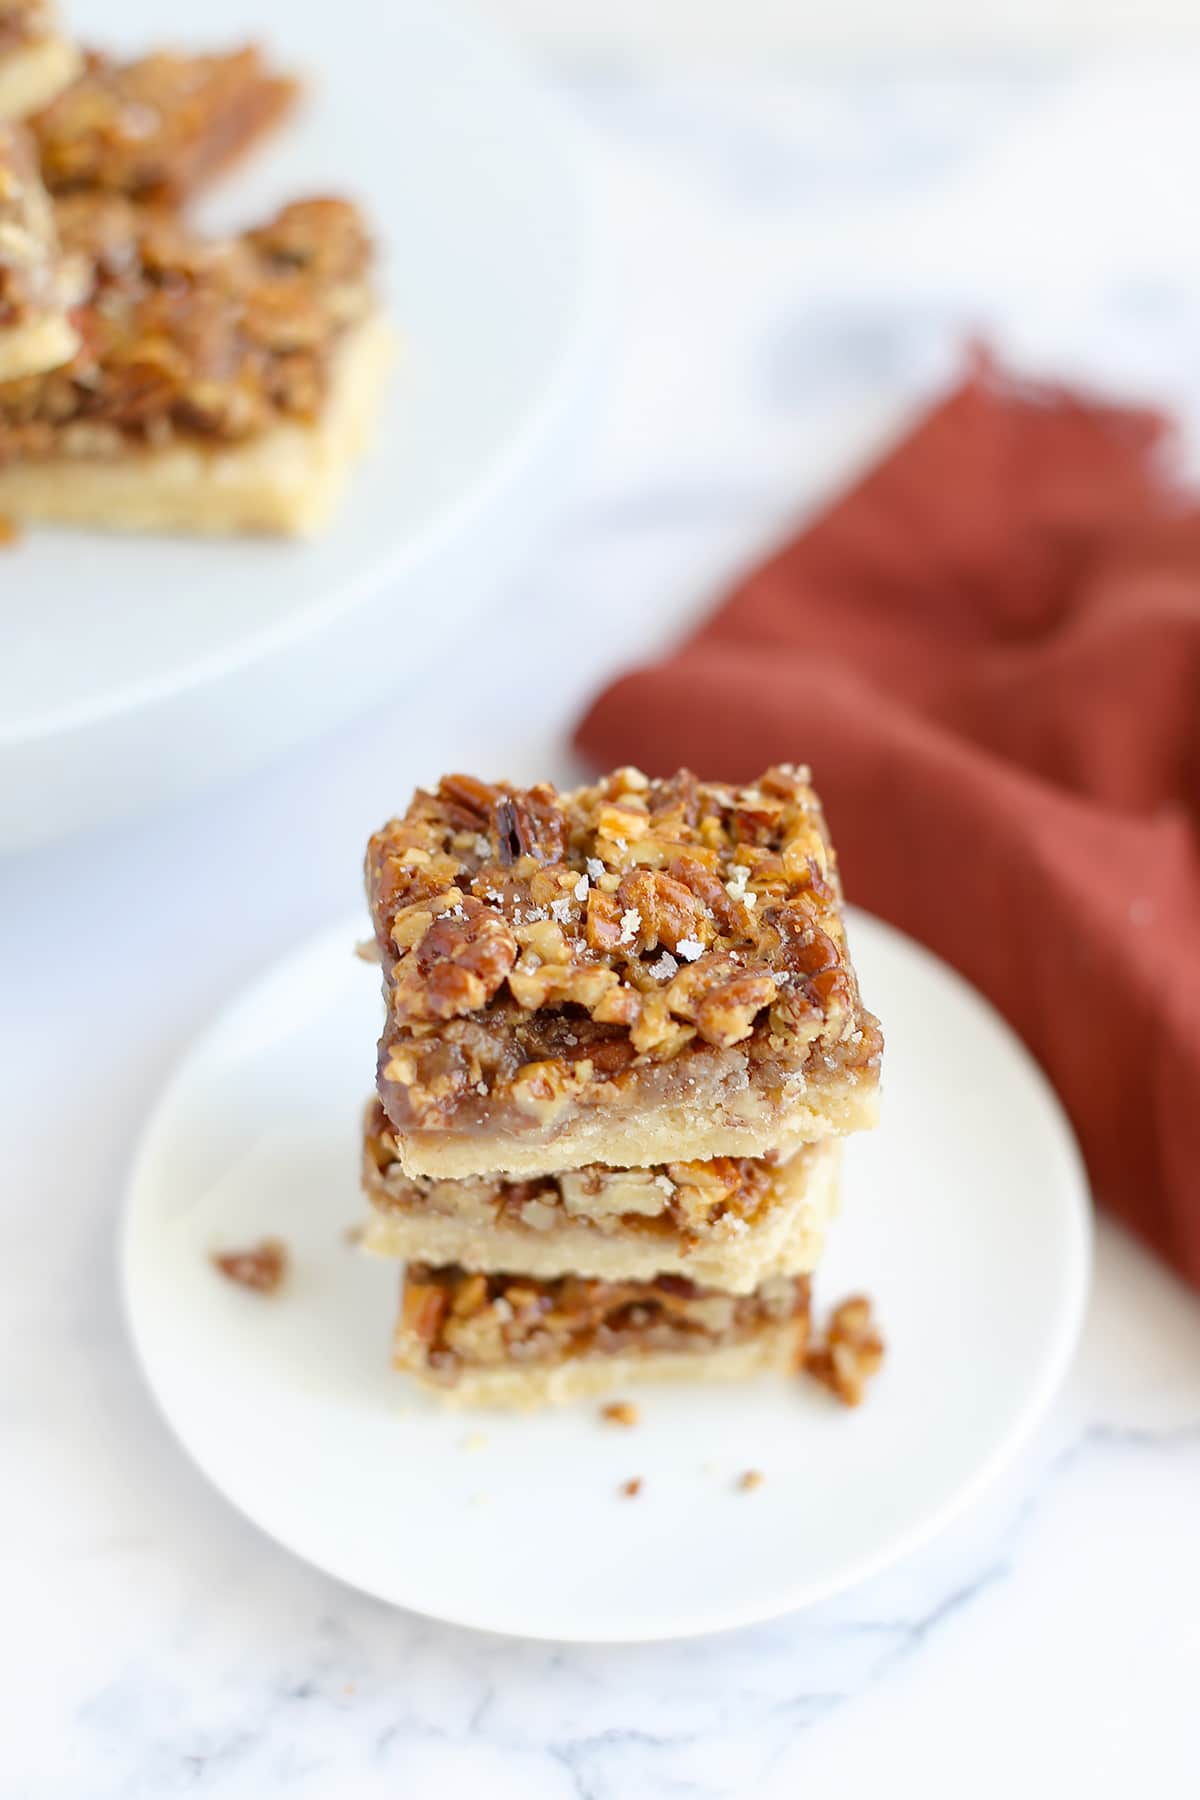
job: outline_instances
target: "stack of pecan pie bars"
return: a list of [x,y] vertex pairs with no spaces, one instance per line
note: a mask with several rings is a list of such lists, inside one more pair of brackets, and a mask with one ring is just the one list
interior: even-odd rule
[[0,0],[0,516],[20,522],[46,520],[127,529],[307,532],[327,521],[369,428],[391,346],[371,288],[372,251],[361,218],[350,202],[322,197],[297,202],[256,228],[222,239],[201,234],[187,218],[186,203],[291,109],[297,84],[271,70],[254,47],[201,56],[158,51],[126,62],[75,48],[61,29],[51,0]]
[[533,1405],[614,1389],[643,1376],[741,1377],[761,1368],[868,1369],[879,1356],[861,1301],[844,1310],[817,1351],[809,1340],[810,1282],[837,1199],[840,1137],[875,1122],[881,1045],[878,1023],[862,1006],[846,943],[837,866],[808,771],[785,765],[740,788],[700,781],[686,771],[659,781],[625,768],[573,793],[448,776],[371,838],[365,872],[387,1004],[375,1097],[365,1115],[363,1177],[371,1208],[367,1247],[405,1262],[394,1361],[446,1396],[470,1403]]

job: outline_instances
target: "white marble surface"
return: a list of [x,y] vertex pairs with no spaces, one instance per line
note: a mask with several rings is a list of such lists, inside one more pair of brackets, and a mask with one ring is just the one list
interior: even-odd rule
[[[935,188],[955,160],[995,143],[1059,77],[935,75],[850,82],[676,80],[651,87],[595,69],[571,80],[596,133],[597,168],[616,247],[611,365],[594,451],[578,501],[495,619],[417,695],[241,786],[96,842],[61,846],[0,870],[0,1038],[4,1091],[0,1530],[8,1652],[0,1694],[0,1793],[16,1796],[480,1796],[545,1800],[880,1794],[1191,1794],[1200,1782],[1200,1304],[1114,1231],[1102,1227],[1086,1337],[1066,1388],[1031,1452],[970,1517],[900,1569],[806,1615],[707,1641],[633,1649],[559,1649],[484,1638],[397,1614],[310,1571],[245,1525],[189,1466],[154,1413],[132,1365],[114,1294],[113,1240],[123,1178],[142,1114],[191,1031],[269,955],[353,904],[364,836],[413,782],[446,764],[566,773],[565,723],[605,671],[670,637],[944,366],[958,318],[915,292],[839,301],[825,250],[838,233]],[[1073,316],[1099,367],[1128,380],[1149,333],[1156,380],[1189,375],[1195,302],[1186,271],[1147,290],[1129,280],[1081,298]]]

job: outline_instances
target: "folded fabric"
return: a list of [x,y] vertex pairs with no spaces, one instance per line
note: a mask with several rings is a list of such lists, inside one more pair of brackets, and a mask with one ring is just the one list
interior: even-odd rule
[[811,762],[825,799],[849,897],[931,946],[981,989],[1017,1029],[1054,1081],[1082,1141],[1096,1197],[1200,1286],[1200,506],[1171,485],[1162,417],[1012,380],[981,357],[966,379],[847,495],[748,579],[702,629],[665,661],[621,678],[597,699],[577,730],[578,747],[600,765],[631,761],[657,774],[686,763],[705,776],[742,780],[775,759]]

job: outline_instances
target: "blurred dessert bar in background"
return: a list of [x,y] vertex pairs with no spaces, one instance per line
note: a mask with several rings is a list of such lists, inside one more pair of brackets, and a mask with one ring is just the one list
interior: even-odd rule
[[248,46],[223,54],[190,55],[161,51],[125,62],[89,50],[81,75],[31,122],[39,144],[44,179],[52,192],[113,191],[146,201],[177,205],[241,155],[289,110],[299,90],[294,80],[269,71],[257,47]]
[[372,288],[373,251],[364,221],[348,200],[309,197],[286,207],[265,225],[226,238],[203,237],[177,210],[289,112],[299,88],[269,67],[257,47],[197,55],[160,50],[126,61],[92,50],[83,59],[58,36],[49,7],[0,3],[0,114],[31,114],[23,127],[0,127],[0,516],[15,522],[48,522],[142,531],[310,533],[327,523],[374,422],[393,348]]
[[28,133],[19,125],[0,123],[0,383],[61,365],[75,355],[80,339],[68,315],[70,306],[80,297],[83,265],[63,260],[54,213],[40,177],[33,145]]
[[263,226],[231,239],[204,239],[172,212],[136,205],[121,195],[89,192],[63,196],[56,207],[61,246],[86,269],[76,354],[63,368],[0,385],[0,511],[16,517],[142,529],[306,531],[325,522],[368,431],[391,346],[371,289],[371,247],[361,217],[348,201],[317,199],[292,204]]
[[51,0],[0,0],[0,120],[20,119],[49,102],[76,76],[82,63],[80,53],[60,29],[58,12]]
[[393,1363],[460,1404],[534,1407],[600,1393],[633,1381],[676,1378],[738,1380],[765,1369],[796,1370],[803,1362],[808,1344],[810,1299],[808,1276],[771,1278],[750,1294],[730,1295],[670,1274],[642,1282],[589,1280],[575,1276],[540,1281],[521,1274],[487,1274],[417,1263],[406,1269],[393,1347]]
[[861,1002],[846,948],[837,873],[819,803],[804,769],[776,766],[747,788],[702,782],[688,772],[654,781],[629,768],[563,796],[547,785],[523,789],[450,775],[372,838],[367,855],[368,895],[384,969],[387,1016],[378,1062],[379,1094],[399,1136],[399,1161],[411,1175],[451,1176],[572,1169],[597,1161],[620,1166],[784,1152],[802,1143],[872,1124],[876,1115],[880,1034]]

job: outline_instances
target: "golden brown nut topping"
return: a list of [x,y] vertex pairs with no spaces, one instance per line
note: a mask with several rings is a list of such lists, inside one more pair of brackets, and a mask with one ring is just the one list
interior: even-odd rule
[[[510,972],[519,953],[516,941],[504,920],[482,903],[469,897],[459,900],[456,915],[421,915],[421,933],[412,946],[413,954],[398,974],[392,990],[392,1012],[397,1021],[409,1022],[456,1017],[483,1008]],[[404,921],[405,936],[416,921]]]
[[441,1381],[451,1385],[463,1368],[499,1367],[507,1363],[555,1363],[572,1357],[644,1354],[666,1350],[707,1350],[744,1341],[768,1325],[806,1319],[809,1302],[808,1277],[772,1277],[751,1294],[737,1296],[701,1286],[676,1275],[661,1275],[649,1281],[611,1282],[571,1276],[541,1281],[518,1275],[468,1273],[455,1265],[436,1267],[414,1263],[405,1272],[396,1360],[411,1366],[414,1362]]
[[279,1239],[266,1239],[255,1246],[244,1249],[213,1254],[211,1258],[214,1267],[226,1278],[238,1285],[265,1294],[275,1293],[287,1273],[288,1255],[285,1244]]
[[852,1407],[860,1404],[865,1394],[866,1383],[881,1368],[885,1346],[874,1322],[870,1300],[864,1296],[851,1296],[834,1308],[823,1341],[814,1342],[806,1351],[804,1369],[827,1388],[844,1404]]
[[629,1428],[635,1426],[639,1420],[639,1411],[635,1404],[625,1401],[607,1403],[601,1409],[601,1416],[606,1422]]
[[89,53],[82,75],[34,118],[44,177],[51,191],[106,190],[144,201],[178,203],[232,160],[288,110],[298,92],[295,82],[269,73],[258,49],[250,46],[222,55],[180,55],[163,51],[123,64],[98,52]]
[[74,315],[82,340],[76,356],[60,369],[0,384],[0,466],[7,460],[64,454],[91,457],[122,454],[131,445],[158,449],[174,440],[243,441],[283,420],[312,421],[319,413],[327,388],[332,354],[345,329],[366,311],[369,246],[359,215],[348,202],[322,199],[295,203],[265,227],[231,240],[203,240],[170,214],[134,205],[118,195],[78,195],[65,198],[55,208],[63,251],[75,254],[90,272],[85,301]]
[[495,1122],[497,1100],[508,1108],[508,1123],[549,1131],[577,1104],[612,1104],[646,1066],[744,1046],[762,1084],[777,1093],[805,1064],[832,1053],[843,1070],[874,1070],[880,1047],[878,1027],[861,1007],[845,944],[835,860],[806,770],[780,765],[743,789],[700,781],[687,770],[655,782],[629,768],[563,796],[546,783],[527,789],[451,775],[370,839],[365,875],[390,1003],[380,1067],[383,1103],[402,1130]]

